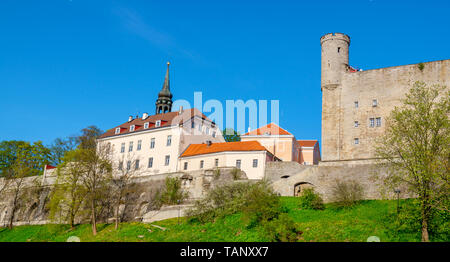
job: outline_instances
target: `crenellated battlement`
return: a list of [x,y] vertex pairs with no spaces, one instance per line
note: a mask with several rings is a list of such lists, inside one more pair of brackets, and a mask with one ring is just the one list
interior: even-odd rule
[[320,39],[322,45],[325,41],[332,40],[341,40],[346,41],[350,46],[350,37],[347,35],[343,33],[329,33],[325,35],[323,35]]

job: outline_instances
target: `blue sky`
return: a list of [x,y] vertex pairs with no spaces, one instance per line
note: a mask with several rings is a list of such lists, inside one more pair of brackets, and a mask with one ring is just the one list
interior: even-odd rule
[[211,99],[280,100],[280,125],[300,139],[321,139],[320,36],[330,32],[343,32],[351,37],[350,64],[358,68],[369,69],[437,60],[450,59],[450,23],[448,17],[450,10],[450,1],[381,1],[377,0],[343,1],[124,1],[56,0],[39,1],[1,0],[0,5],[0,88],[1,92],[0,113],[0,140],[41,140],[48,145],[56,138],[75,134],[88,125],[96,125],[104,130],[125,122],[130,114],[146,112],[153,113],[157,93],[163,85],[166,61],[171,61],[171,87],[175,99],[185,99],[193,103],[193,92],[203,91],[203,100]]

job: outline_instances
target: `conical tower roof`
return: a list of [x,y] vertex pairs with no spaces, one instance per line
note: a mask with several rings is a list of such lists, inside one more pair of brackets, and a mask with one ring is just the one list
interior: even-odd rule
[[167,62],[167,70],[164,82],[162,89],[158,94],[158,97],[172,98],[173,96],[171,92],[170,91],[170,87],[169,70],[170,62]]

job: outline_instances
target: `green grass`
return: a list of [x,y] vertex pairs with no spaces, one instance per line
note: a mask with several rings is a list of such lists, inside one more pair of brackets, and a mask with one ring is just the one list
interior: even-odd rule
[[[84,242],[96,241],[121,242],[161,242],[165,241],[186,242],[203,242],[266,241],[261,227],[247,228],[241,220],[241,214],[235,214],[224,219],[220,219],[212,223],[201,224],[197,223],[189,223],[183,218],[178,226],[177,218],[152,223],[168,229],[164,231],[149,224],[139,223],[122,223],[116,232],[113,224],[99,224],[97,237],[92,235],[90,224],[78,225],[72,232],[68,225],[54,225],[18,226],[10,230],[6,228],[0,228],[0,242],[54,242],[64,241],[71,236],[77,236]],[[298,198],[290,197],[281,197],[282,203],[289,215],[298,224],[301,231],[300,241],[315,242],[332,241],[347,242],[365,242],[369,236],[377,236],[383,241],[420,241],[420,232],[404,230],[398,231],[393,228],[391,222],[396,210],[396,201],[372,200],[364,201],[352,208],[346,209],[336,209],[327,204],[325,210],[299,210],[298,205]],[[401,205],[408,204],[408,200],[402,200]],[[449,241],[448,234],[443,241]]]

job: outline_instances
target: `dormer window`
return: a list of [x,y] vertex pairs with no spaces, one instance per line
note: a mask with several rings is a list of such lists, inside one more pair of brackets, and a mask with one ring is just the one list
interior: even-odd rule
[[135,125],[131,125],[130,128],[130,132],[134,131],[135,129]]
[[119,127],[115,129],[115,134],[120,134],[120,127]]
[[149,125],[149,122],[145,122],[147,123],[144,123],[144,129],[148,129]]
[[155,127],[160,127],[161,125],[161,120],[157,120],[155,124]]

